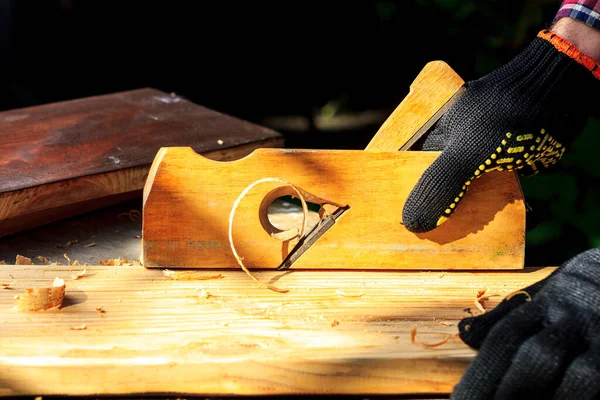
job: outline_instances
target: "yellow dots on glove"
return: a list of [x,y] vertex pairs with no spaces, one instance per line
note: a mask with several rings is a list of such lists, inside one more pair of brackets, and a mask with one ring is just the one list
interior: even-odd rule
[[473,174],[462,186],[460,193],[454,197],[454,201],[445,210],[442,216],[440,216],[437,222],[437,227],[445,222],[456,209],[459,203],[473,180],[479,178],[488,172],[497,171],[514,171],[521,170],[527,166],[533,175],[539,173],[540,166],[547,168],[556,163],[560,160],[565,151],[563,145],[547,133],[545,129],[540,129],[539,133],[528,133],[515,135],[508,131],[493,152],[474,170]]

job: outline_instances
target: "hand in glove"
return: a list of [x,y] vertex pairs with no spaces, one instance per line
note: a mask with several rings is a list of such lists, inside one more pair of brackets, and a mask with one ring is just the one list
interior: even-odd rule
[[479,352],[450,397],[457,400],[484,399],[569,399],[584,400],[600,398],[600,246],[582,253],[563,264],[547,278],[507,297],[494,309],[482,315],[464,319],[459,324],[459,333],[462,340],[470,346]]
[[499,69],[477,80],[467,82],[467,91],[439,120],[433,130],[416,145],[418,150],[441,151],[440,155],[424,173],[410,194],[404,206],[402,219],[405,227],[412,232],[425,232],[434,229],[451,215],[467,192],[472,181],[491,171],[517,171],[522,175],[532,175],[549,167],[560,159],[571,142],[584,128],[593,106],[598,107],[596,102],[582,100],[582,94],[598,83],[600,69],[594,60],[554,33],[544,30],[514,59]]

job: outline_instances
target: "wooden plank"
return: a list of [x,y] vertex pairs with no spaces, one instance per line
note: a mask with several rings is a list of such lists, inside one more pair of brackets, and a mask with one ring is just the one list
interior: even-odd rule
[[140,196],[150,166],[159,147],[186,145],[212,159],[229,160],[242,157],[259,147],[283,147],[283,137],[270,129],[229,116],[192,103],[181,97],[164,93],[154,89],[136,90],[8,111],[0,113],[0,135],[3,139],[0,149],[0,236],[9,234],[106,205],[128,193]]
[[[476,353],[454,337],[440,347],[428,348],[410,342],[410,329],[417,327],[417,339],[430,344],[456,334],[456,322],[467,315],[466,308],[478,315],[474,300],[478,290],[485,288],[500,295],[483,304],[490,309],[509,293],[541,279],[553,271],[554,267],[495,272],[327,271],[255,272],[260,279],[290,290],[280,294],[258,286],[240,270],[194,271],[203,275],[222,273],[221,280],[171,280],[163,275],[163,271],[133,266],[106,267],[86,266],[88,276],[73,281],[71,277],[81,266],[0,266],[0,282],[14,282],[9,289],[0,290],[0,396],[171,394],[208,396],[231,395],[343,394],[350,395],[449,393]],[[67,282],[64,307],[56,311],[21,313],[12,309],[14,296],[26,288],[50,285],[56,276]],[[70,330],[84,324],[86,330]],[[101,306],[105,313],[95,310]]]
[[367,146],[365,151],[395,151],[399,150],[409,143],[413,135],[419,130],[426,126],[436,112],[442,111],[445,104],[461,89],[465,82],[448,64],[442,61],[432,61],[427,64],[411,84],[409,93],[381,126]]
[[[440,153],[434,152],[379,152],[356,150],[337,150],[259,149],[243,159],[225,163],[209,160],[184,147],[162,148],[158,154],[144,189],[143,210],[143,263],[147,267],[239,268],[229,242],[229,219],[234,203],[247,187],[265,177],[274,177],[291,183],[304,192],[307,202],[350,207],[326,233],[292,265],[296,269],[328,269],[335,265],[348,269],[521,269],[524,265],[525,211],[522,194],[517,180],[511,174],[489,173],[474,181],[452,218],[435,230],[424,234],[414,234],[401,225],[401,208],[420,176]],[[283,182],[264,182],[252,188],[237,206],[233,220],[232,237],[236,250],[247,268],[276,268],[299,241],[274,238],[270,234],[281,232],[268,222],[266,211],[270,203],[279,196],[296,194]]]

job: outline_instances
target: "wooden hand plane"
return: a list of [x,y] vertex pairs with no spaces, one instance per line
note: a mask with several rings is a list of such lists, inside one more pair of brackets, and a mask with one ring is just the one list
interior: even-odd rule
[[[427,64],[410,86],[410,92],[379,129],[365,150],[313,150],[281,148],[260,148],[240,160],[223,162],[210,160],[187,147],[164,147],[156,154],[143,193],[143,247],[141,261],[146,268],[239,268],[237,256],[247,268],[285,269],[394,269],[441,270],[522,269],[524,262],[525,228],[525,205],[517,175],[513,172],[491,172],[473,182],[461,204],[446,222],[431,232],[416,234],[404,228],[401,219],[403,203],[426,168],[439,156],[439,152],[410,151],[410,146],[429,130],[450,105],[466,90],[464,81],[443,61],[435,61]],[[308,203],[319,205],[319,220],[309,228],[305,218],[291,229],[280,229],[271,222],[268,209],[274,200],[283,196],[292,196],[301,200],[305,211]]]

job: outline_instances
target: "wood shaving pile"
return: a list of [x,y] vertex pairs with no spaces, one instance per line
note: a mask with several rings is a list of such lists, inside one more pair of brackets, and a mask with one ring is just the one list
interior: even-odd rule
[[52,287],[36,288],[26,288],[24,294],[15,296],[16,308],[20,311],[45,311],[59,309],[62,305],[65,293],[66,287],[63,279],[57,277],[54,281]]

